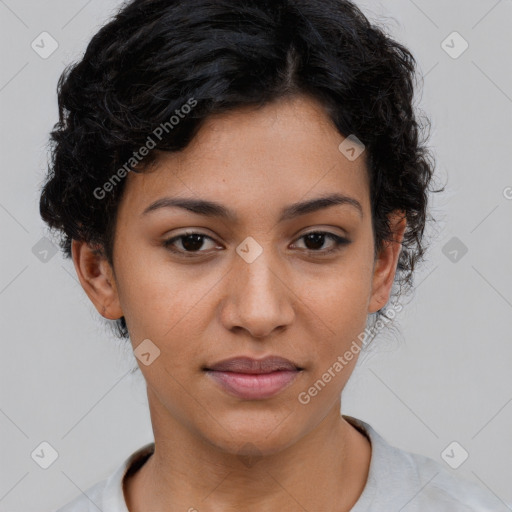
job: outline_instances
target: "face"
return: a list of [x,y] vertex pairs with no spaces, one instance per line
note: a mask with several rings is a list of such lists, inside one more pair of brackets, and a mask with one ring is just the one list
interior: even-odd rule
[[[82,285],[100,312],[109,319],[125,316],[134,350],[145,340],[146,364],[137,360],[146,381],[155,436],[178,424],[197,437],[229,453],[238,453],[245,443],[257,444],[260,452],[272,453],[291,445],[313,430],[329,414],[339,414],[340,394],[356,363],[357,355],[341,364],[339,358],[352,348],[366,325],[367,315],[387,304],[401,244],[390,244],[375,261],[365,153],[351,161],[337,149],[345,138],[337,132],[320,105],[310,98],[298,96],[256,109],[245,108],[209,118],[190,145],[182,153],[162,153],[154,168],[142,174],[129,173],[118,213],[114,250],[114,274],[106,262],[94,260],[86,245],[73,242],[73,256]],[[270,356],[284,357],[302,369],[291,373],[285,383],[270,395],[241,396],[226,388],[205,369],[222,360],[241,356],[260,359]],[[162,198],[214,202],[219,208],[195,204],[149,206]],[[319,379],[326,384],[309,393]],[[406,225],[402,223],[396,228],[399,238]],[[330,196],[331,201],[316,201]]]

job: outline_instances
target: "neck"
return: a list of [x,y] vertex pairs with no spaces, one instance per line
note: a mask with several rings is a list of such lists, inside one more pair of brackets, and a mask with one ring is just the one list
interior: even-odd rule
[[[124,480],[125,497],[130,512],[141,512],[149,509],[160,510],[164,509],[205,512],[245,510],[243,512],[315,510],[338,512],[349,511],[362,493],[367,479],[371,454],[371,448],[368,439],[341,416],[339,401],[319,424],[297,442],[274,453],[262,456],[251,456],[248,448],[246,456],[220,449],[193,433],[186,426],[175,421],[169,429],[169,417],[163,422],[164,411],[149,394],[155,438],[155,452],[139,470]],[[161,428],[165,423],[165,431]]]

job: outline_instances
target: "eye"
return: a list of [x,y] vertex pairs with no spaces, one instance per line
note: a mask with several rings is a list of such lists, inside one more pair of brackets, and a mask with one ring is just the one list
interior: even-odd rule
[[[196,232],[187,232],[163,241],[161,245],[173,252],[186,257],[195,257],[207,252],[204,248],[206,240],[209,240],[213,248],[218,247],[213,239],[204,233]],[[306,247],[303,249],[311,253],[316,253],[324,255],[339,251],[342,247],[351,243],[348,239],[339,236],[329,232],[319,231],[313,231],[303,235],[297,240],[304,240]],[[331,241],[330,248],[322,249],[327,240]]]
[[[343,246],[350,244],[350,240],[339,236],[329,232],[319,231],[313,231],[302,236],[297,240],[304,240],[306,246],[305,250],[314,253],[327,254],[341,250]],[[331,246],[326,250],[320,250],[324,244],[326,239],[331,240]]]
[[[199,250],[204,246],[205,240],[215,241],[212,238],[205,234],[197,232],[188,232],[183,234],[182,234],[163,241],[162,245],[166,248],[173,252],[189,256],[195,256],[195,253],[205,253],[205,250]],[[176,248],[176,242],[178,242],[181,248]],[[213,247],[217,247],[215,243],[212,243]]]

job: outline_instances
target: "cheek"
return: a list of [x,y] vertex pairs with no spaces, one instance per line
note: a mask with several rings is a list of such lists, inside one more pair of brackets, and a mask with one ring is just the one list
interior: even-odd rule
[[306,279],[302,275],[297,278],[297,294],[305,305],[322,320],[334,331],[346,330],[350,325],[357,325],[364,324],[366,320],[368,305],[371,293],[371,268],[367,265],[362,264],[360,259],[350,257],[353,263],[348,258],[337,265],[323,269]]
[[145,338],[160,340],[171,330],[180,324],[180,319],[186,318],[188,313],[192,310],[200,292],[194,284],[186,277],[186,273],[179,272],[170,265],[162,265],[162,263],[151,262],[142,259],[128,259],[124,261],[124,266],[119,273],[119,299],[132,339],[135,344]]
[[[354,264],[349,265],[347,261],[337,269],[331,269],[324,276],[316,275],[314,279],[303,281],[298,294],[301,298],[303,319],[298,319],[307,334],[307,338],[314,342],[314,350],[309,351],[313,365],[312,374],[317,379],[330,369],[336,376],[328,386],[331,390],[342,387],[347,380],[356,363],[362,336],[367,322],[371,283],[371,268],[354,258]],[[350,360],[343,360],[343,370],[337,371],[332,368],[339,356],[343,356],[348,350]]]

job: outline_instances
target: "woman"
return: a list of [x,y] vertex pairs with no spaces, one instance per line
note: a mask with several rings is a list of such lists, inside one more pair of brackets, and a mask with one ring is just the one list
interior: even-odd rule
[[155,441],[129,456],[107,480],[100,482],[59,511],[141,512],[150,510],[217,511],[350,511],[501,510],[497,500],[471,482],[460,479],[433,460],[392,447],[366,422],[340,413],[341,393],[355,367],[368,319],[387,322],[400,303],[391,300],[393,286],[410,287],[413,272],[425,249],[423,236],[434,163],[421,139],[413,104],[415,60],[408,50],[371,25],[358,8],[346,0],[219,0],[133,0],[93,37],[82,60],[62,75],[59,85],[59,122],[52,133],[54,159],[40,201],[42,219],[62,234],[61,245],[65,255],[72,258],[81,284],[102,317],[116,321],[119,335],[131,343],[146,384]]

